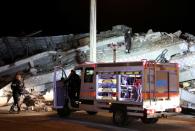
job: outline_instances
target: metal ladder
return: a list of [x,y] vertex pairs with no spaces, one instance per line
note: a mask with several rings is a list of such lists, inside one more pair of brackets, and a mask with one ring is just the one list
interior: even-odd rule
[[[154,61],[147,61],[148,67],[147,67],[149,70],[149,91],[150,105],[151,103],[151,94],[153,93],[153,97],[152,98],[155,100],[156,95],[155,97],[156,87],[156,62]],[[153,91],[152,93],[151,90],[151,71],[153,71],[153,75],[152,80],[154,81],[152,81],[154,85],[153,87]]]

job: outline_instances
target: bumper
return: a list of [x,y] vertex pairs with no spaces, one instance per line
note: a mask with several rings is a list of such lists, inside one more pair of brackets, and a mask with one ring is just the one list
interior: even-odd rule
[[[178,107],[176,108],[168,109],[164,111],[159,112],[161,111],[157,112],[153,112],[153,114],[150,114],[146,113],[148,119],[149,118],[158,118],[162,117],[165,118],[169,116],[174,116],[180,114],[182,110],[180,109],[182,108]],[[146,111],[147,113],[147,110]]]
[[147,115],[147,118],[166,118],[170,116],[175,116],[180,114],[181,113],[171,112],[162,112],[160,113],[156,113],[153,115]]

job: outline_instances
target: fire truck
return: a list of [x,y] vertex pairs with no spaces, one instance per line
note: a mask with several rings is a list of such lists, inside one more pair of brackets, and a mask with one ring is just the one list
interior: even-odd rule
[[78,95],[77,99],[71,99],[70,94],[70,89],[64,81],[66,80],[66,72],[62,71],[64,77],[60,79],[57,79],[57,72],[63,68],[57,67],[55,68],[54,77],[54,107],[57,111],[60,116],[68,116],[72,111],[85,110],[89,115],[94,115],[98,112],[103,111],[113,113],[113,123],[120,126],[126,124],[132,118],[141,118],[143,123],[156,123],[160,117],[166,117],[169,115],[177,114],[182,111],[180,107],[179,84],[179,78],[178,64],[174,63],[158,63],[151,61],[141,60],[143,61],[135,62],[111,63],[98,63],[82,64],[75,67],[74,69],[80,77],[81,81],[79,91],[75,93]]

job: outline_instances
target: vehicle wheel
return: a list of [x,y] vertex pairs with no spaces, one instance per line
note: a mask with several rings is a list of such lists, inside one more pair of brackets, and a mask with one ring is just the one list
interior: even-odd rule
[[89,111],[85,111],[90,115],[96,115],[97,113],[98,112]]
[[60,117],[65,117],[69,116],[71,112],[68,106],[63,106],[65,107],[61,109],[57,109],[57,112]]
[[182,113],[185,114],[189,114],[190,111],[186,108],[182,108]]
[[146,124],[155,124],[158,120],[158,118],[141,118],[142,122]]
[[126,112],[123,110],[118,110],[120,109],[116,110],[113,112],[113,123],[117,125],[118,126],[123,126],[127,125],[127,119],[128,121],[127,117],[128,119]]

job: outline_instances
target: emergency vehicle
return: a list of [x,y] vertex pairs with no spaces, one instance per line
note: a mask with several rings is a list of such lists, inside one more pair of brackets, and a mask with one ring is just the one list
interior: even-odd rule
[[148,61],[144,60],[137,62],[111,63],[105,63],[85,64],[79,65],[74,68],[76,72],[81,78],[81,84],[80,91],[75,94],[79,95],[79,99],[75,100],[71,100],[69,96],[69,90],[68,86],[64,85],[64,77],[60,80],[56,80],[56,73],[59,68],[60,67],[56,67],[54,75],[54,108],[56,108],[59,115],[61,116],[65,116],[69,115],[71,111],[79,110],[83,110],[92,115],[96,114],[97,112],[104,111],[108,112],[113,113],[113,120],[114,124],[118,125],[122,125],[126,124],[129,118],[141,118],[142,122],[147,123],[156,123],[160,117],[164,117],[181,112],[180,104],[179,87],[179,76],[178,65],[175,63],[157,63],[153,61]]

